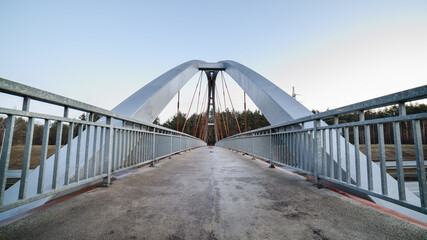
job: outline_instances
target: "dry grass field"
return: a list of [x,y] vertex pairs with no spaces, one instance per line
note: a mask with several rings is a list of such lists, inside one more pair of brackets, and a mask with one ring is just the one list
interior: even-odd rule
[[[25,146],[23,145],[12,146],[11,156],[9,164],[9,169],[22,169],[22,165]],[[31,158],[30,169],[34,169],[39,165],[40,161],[41,149],[41,145],[33,145],[32,147]],[[402,152],[403,160],[415,160],[415,152],[414,145],[408,144],[402,144]],[[385,144],[386,159],[389,161],[393,161],[395,158],[395,150],[393,144]],[[373,144],[371,149],[373,161],[379,161],[379,148],[378,144]],[[54,154],[55,150],[55,145],[48,145],[48,157]],[[360,145],[360,150],[366,154],[365,145]],[[423,145],[424,153],[425,158],[427,155],[427,145]]]
[[[415,160],[415,149],[413,144],[402,144],[402,159],[405,160]],[[387,161],[391,161],[395,160],[395,148],[394,144],[385,144],[385,151]],[[377,144],[372,144],[371,150],[372,156],[373,161],[379,161],[379,145]],[[425,157],[427,156],[427,145],[423,145],[424,158]],[[367,154],[366,153],[365,145],[360,145],[360,149],[363,153]]]
[[[11,154],[9,164],[9,169],[22,169],[25,146],[23,145],[15,145],[17,146],[12,146]],[[32,147],[31,156],[30,169],[33,169],[40,165],[41,147],[41,145],[33,145]],[[49,157],[54,154],[55,150],[55,145],[49,145],[48,147],[48,151],[47,156]]]

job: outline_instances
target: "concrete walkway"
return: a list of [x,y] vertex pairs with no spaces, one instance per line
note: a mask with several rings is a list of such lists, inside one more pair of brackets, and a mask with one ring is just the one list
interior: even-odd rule
[[217,147],[204,147],[163,160],[153,168],[143,168],[124,178],[116,180],[110,188],[97,188],[73,198],[59,203],[35,214],[0,229],[0,239],[392,239],[427,239],[427,230],[418,227],[326,189],[318,189],[311,183],[278,169],[269,169],[267,164],[260,161],[252,161],[249,157]]

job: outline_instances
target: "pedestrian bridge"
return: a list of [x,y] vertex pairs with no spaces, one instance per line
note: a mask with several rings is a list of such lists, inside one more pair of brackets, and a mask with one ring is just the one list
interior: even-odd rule
[[421,239],[425,237],[426,230],[324,188],[320,189],[299,176],[287,172],[280,168],[268,168],[269,164],[220,147],[209,147],[205,146],[162,160],[152,168],[147,167],[134,170],[126,176],[115,181],[107,188],[97,188],[66,201],[62,201],[42,210],[35,214],[0,229],[0,236],[7,238],[22,239],[216,239],[341,239],[345,236],[351,239]]
[[[182,191],[195,192],[190,186],[207,188],[211,190],[188,200],[181,196],[187,203],[210,201],[223,201],[225,205],[212,205],[230,211],[227,216],[231,219],[233,214],[230,206],[241,207],[238,202],[248,193],[250,211],[238,215],[251,218],[250,225],[258,218],[263,222],[266,218],[262,203],[270,203],[267,208],[281,208],[282,220],[289,214],[301,217],[314,216],[325,207],[311,200],[321,198],[326,191],[307,187],[311,193],[320,195],[296,200],[283,200],[284,204],[291,206],[289,202],[298,202],[294,210],[286,212],[286,207],[276,205],[283,199],[299,195],[304,196],[303,190],[295,187],[310,184],[304,181],[284,180],[289,177],[281,171],[281,167],[309,176],[317,187],[334,186],[365,198],[379,205],[427,224],[426,210],[427,196],[424,151],[426,139],[426,112],[407,112],[407,103],[418,100],[424,100],[427,96],[427,85],[317,114],[313,114],[297,101],[265,78],[241,64],[231,61],[211,63],[195,60],[177,66],[146,85],[110,111],[35,88],[0,78],[0,92],[22,98],[22,109],[0,108],[4,122],[0,167],[0,220],[7,219],[39,206],[55,198],[102,181],[107,188],[95,191],[114,196],[116,189],[110,183],[113,176],[148,164],[155,167],[158,160],[191,150],[177,157],[183,161],[167,160],[164,167],[138,171],[128,179],[141,177],[141,184],[128,183],[134,191],[142,194],[145,188],[138,189],[134,186],[147,186],[147,182],[160,186],[171,185],[166,188],[158,188],[157,193],[163,192],[164,198],[157,196],[154,201],[160,203],[168,199],[167,195],[179,189],[173,177],[182,174],[191,175],[184,166],[190,165],[191,173],[197,176],[205,171],[210,184],[190,178],[180,180],[188,183]],[[213,125],[217,143],[215,148],[206,148],[207,131],[197,137],[162,127],[151,123],[174,96],[197,71],[206,74],[208,82],[205,128]],[[216,77],[223,72],[228,73],[250,97],[272,125],[268,127],[245,132],[224,138],[218,137],[219,117],[215,116]],[[15,125],[18,118],[26,119],[25,151],[23,155],[20,181],[6,189]],[[234,170],[238,176],[240,170],[260,165],[258,161],[244,161],[234,153],[233,158],[226,149],[236,151],[269,163],[269,167],[280,166],[277,170],[260,168],[246,173],[240,178],[253,187],[245,186],[247,190],[233,202],[231,191],[226,185],[228,177],[215,170],[221,169],[232,177]],[[412,139],[409,146],[413,151],[416,173],[412,180],[419,191],[415,194],[406,188],[407,178],[405,174],[402,142],[403,136]],[[30,169],[35,124],[42,122],[43,126],[41,152],[38,168]],[[61,106],[64,114],[60,116],[32,111],[29,104],[34,101]],[[232,220],[222,220],[212,209],[203,215],[220,221],[208,228],[203,220],[197,223],[203,225],[207,233],[221,234],[213,227],[226,227]],[[382,107],[398,107],[398,115],[369,120],[369,112]],[[55,131],[55,154],[47,157],[50,130]],[[70,117],[70,110],[78,110],[88,114],[84,121]],[[275,180],[255,182],[261,169],[264,175],[275,174]],[[344,122],[339,118],[349,114],[358,114],[358,121]],[[392,160],[386,153],[386,148],[391,135],[393,149]],[[386,171],[391,161],[397,170],[394,178]],[[298,214],[296,208],[303,205],[314,211]],[[168,165],[181,164],[174,173],[168,172]],[[312,233],[320,236],[324,230],[313,226]],[[144,172],[158,180],[161,175],[165,183],[155,182],[153,178],[147,178]],[[176,207],[176,213],[182,208],[190,214],[181,201]],[[214,180],[217,176],[222,181],[221,187],[214,186]],[[235,194],[241,190],[239,185],[228,183],[235,188]],[[65,129],[68,133],[66,141],[62,140]],[[333,119],[333,124],[325,124],[326,119]],[[192,158],[198,154],[203,155],[199,160]],[[95,200],[94,210],[100,208]],[[235,235],[221,235],[224,239]],[[272,194],[272,189],[277,189],[277,195]],[[211,194],[226,191],[219,196]],[[259,233],[247,233],[253,237]]]

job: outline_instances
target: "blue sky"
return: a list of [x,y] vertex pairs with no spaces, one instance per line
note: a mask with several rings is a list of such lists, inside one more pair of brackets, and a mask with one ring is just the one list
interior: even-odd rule
[[[104,108],[111,109],[135,91],[174,66],[192,59],[199,59],[213,62],[228,59],[237,61],[253,69],[289,93],[293,85],[299,95],[297,99],[309,108],[323,110],[342,106],[375,97],[427,84],[427,1],[226,1],[12,1],[0,0],[0,77],[43,89]],[[182,109],[187,111],[197,75],[183,90]],[[242,92],[230,81],[234,94],[233,101],[238,109],[242,109]],[[176,101],[170,104],[160,116],[163,122],[175,112]],[[7,104],[7,99],[0,104]]]

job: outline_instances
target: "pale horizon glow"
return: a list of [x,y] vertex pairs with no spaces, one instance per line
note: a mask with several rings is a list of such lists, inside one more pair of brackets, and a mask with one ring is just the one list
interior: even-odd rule
[[[290,94],[294,86],[299,101],[308,108],[322,111],[339,107],[427,84],[427,1],[421,1],[267,1],[214,1],[210,2],[188,1],[70,1],[0,1],[0,77],[38,88],[107,109],[112,109],[131,94],[168,70],[188,60],[198,59],[210,62],[225,60],[234,60],[254,70]],[[182,90],[181,112],[187,113],[198,76],[197,73]],[[243,111],[243,91],[226,75],[236,110]],[[176,96],[160,115],[161,123],[176,113]],[[20,105],[10,100],[0,97],[1,105]],[[249,100],[248,109],[255,110],[256,106]]]

